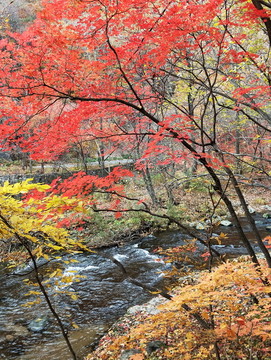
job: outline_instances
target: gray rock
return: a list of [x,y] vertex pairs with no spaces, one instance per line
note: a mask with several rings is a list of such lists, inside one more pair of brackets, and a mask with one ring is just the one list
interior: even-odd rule
[[143,353],[140,350],[136,349],[131,349],[129,350],[124,350],[119,358],[119,360],[129,360],[129,359],[132,355],[141,354]]
[[33,332],[41,332],[47,327],[48,323],[48,317],[45,315],[31,321],[28,325],[28,329]]
[[148,314],[154,315],[159,313],[162,311],[156,307],[158,306],[166,302],[166,301],[164,298],[160,297],[155,297],[146,303],[141,305],[136,305],[132,307],[131,307],[127,310],[127,314],[132,315],[133,315],[139,312],[144,312]]
[[228,226],[226,227],[230,226],[233,226],[232,222],[231,222],[228,220],[223,220],[219,223],[223,226]]
[[205,225],[202,223],[197,223],[196,228],[198,230],[204,230],[205,229]]
[[266,230],[269,231],[271,231],[271,225],[267,226],[266,225]]
[[248,206],[249,213],[253,214],[257,211],[255,209],[250,206]]
[[214,215],[215,216],[211,216],[213,217],[209,219],[209,218],[204,222],[208,225],[212,225],[211,224],[213,225],[219,223],[220,223],[221,219],[222,220],[220,216]]
[[143,241],[153,240],[157,238],[152,234],[150,234],[142,238]]
[[150,354],[155,351],[164,347],[166,347],[166,344],[163,342],[159,340],[155,340],[155,341],[148,342],[146,348],[147,353]]
[[156,240],[156,237],[154,235],[150,234],[151,235],[146,236],[141,239],[139,243],[140,245],[140,246],[144,247],[148,247],[151,244]]

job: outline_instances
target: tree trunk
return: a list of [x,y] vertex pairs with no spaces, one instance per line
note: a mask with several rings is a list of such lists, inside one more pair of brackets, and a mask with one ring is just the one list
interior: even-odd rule
[[148,166],[146,166],[146,167],[143,171],[143,177],[146,187],[146,188],[151,199],[153,205],[158,205],[159,203],[158,199],[157,199],[155,191],[153,185],[150,173]]
[[245,213],[247,219],[250,225],[250,227],[254,234],[257,242],[261,250],[265,257],[269,267],[271,268],[271,258],[270,254],[268,250],[265,246],[263,242],[254,220],[252,216],[249,211],[248,207],[243,194],[234,175],[230,169],[231,168],[225,168],[225,169],[228,174],[233,185],[242,207]]
[[237,111],[236,118],[237,125],[236,130],[235,148],[236,156],[237,154],[235,165],[236,163],[236,173],[240,175],[241,175],[243,171],[242,167],[242,163],[239,158],[238,156],[240,153],[240,135],[239,120],[239,116]]

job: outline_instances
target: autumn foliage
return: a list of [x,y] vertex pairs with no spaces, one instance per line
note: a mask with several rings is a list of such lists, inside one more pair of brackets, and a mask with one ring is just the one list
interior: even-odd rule
[[[146,341],[159,338],[167,345],[159,353],[163,359],[270,359],[270,278],[271,258],[248,208],[241,186],[255,185],[269,189],[270,171],[270,85],[271,4],[267,0],[207,0],[203,1],[141,0],[98,1],[76,0],[44,0],[35,20],[23,31],[16,33],[7,27],[0,40],[0,145],[3,150],[18,150],[27,154],[32,160],[56,160],[79,143],[83,150],[85,144],[94,143],[100,150],[101,156],[115,152],[122,155],[133,155],[134,161],[133,171],[117,167],[106,176],[100,177],[81,172],[64,181],[57,179],[49,186],[25,182],[13,185],[6,183],[0,188],[0,235],[4,238],[15,237],[36,246],[32,256],[45,257],[57,251],[87,250],[82,243],[71,239],[67,230],[82,224],[98,212],[112,213],[119,219],[124,212],[137,211],[153,215],[153,207],[160,207],[157,215],[182,227],[179,217],[173,218],[167,215],[166,200],[156,197],[151,186],[151,170],[164,171],[167,191],[173,178],[178,187],[181,182],[177,171],[208,177],[208,191],[213,207],[213,216],[220,202],[224,203],[253,264],[243,262],[227,263],[208,273],[201,275],[197,282],[177,289],[174,297],[159,314],[131,331],[127,336],[117,339],[100,354],[100,359],[116,359],[124,343],[127,348],[139,347],[147,360],[144,348]],[[125,193],[124,181],[138,175],[143,176],[152,201]],[[239,207],[243,210],[267,263],[262,264],[251,243],[244,232],[237,214]],[[183,306],[186,302],[192,310],[184,311]],[[196,172],[196,167],[203,169],[205,174]],[[202,241],[204,245],[211,251],[209,243]],[[193,314],[201,319],[199,324]]]
[[[33,253],[37,259],[42,257],[49,260],[58,251],[73,252],[76,250],[86,250],[86,247],[81,243],[71,238],[69,233],[62,225],[63,218],[68,220],[73,213],[73,217],[83,216],[85,212],[82,202],[81,205],[77,199],[69,199],[68,197],[58,196],[53,194],[48,196],[44,195],[51,186],[42,184],[33,184],[28,180],[13,185],[6,182],[0,189],[0,200],[1,204],[0,221],[0,234],[1,238],[11,242],[21,240],[21,246],[24,247],[24,244],[32,249],[34,246]],[[32,196],[26,197],[32,192],[43,194],[43,198],[34,199]],[[22,253],[21,259],[15,256],[14,266],[26,260]],[[12,261],[12,253],[7,259]],[[80,221],[81,217],[79,217],[76,222]]]
[[[247,138],[251,139],[259,151],[269,137],[265,138],[265,130],[270,121],[266,108],[269,101],[268,65],[263,61],[266,51],[265,45],[261,38],[261,16],[268,16],[270,9],[258,10],[248,1],[233,2],[218,0],[211,0],[199,3],[195,2],[176,3],[169,1],[92,2],[75,0],[43,1],[43,9],[37,13],[36,21],[21,34],[9,32],[1,39],[1,113],[4,120],[0,128],[5,147],[9,148],[16,144],[29,153],[33,159],[55,159],[77,141],[92,141],[98,138],[113,147],[131,148],[131,141],[136,134],[149,137],[148,145],[141,158],[162,165],[173,161],[179,163],[194,157],[217,167],[234,160],[230,157],[221,160],[225,150],[232,152],[237,128],[242,132],[242,152],[253,158]],[[172,138],[174,149],[168,143],[167,138]],[[260,35],[251,39],[252,30]],[[236,125],[233,118],[240,115]],[[102,118],[103,127],[98,126]]]
[[[111,360],[118,359],[123,350],[137,349],[141,352],[137,355],[139,359],[183,359],[187,360],[206,359],[270,359],[270,299],[269,294],[271,290],[270,286],[264,286],[259,276],[259,270],[263,276],[270,280],[270,270],[265,267],[258,269],[244,260],[224,263],[210,273],[206,272],[200,274],[196,280],[191,278],[191,284],[184,284],[175,288],[173,298],[160,306],[158,315],[147,316],[139,312],[133,319],[131,329],[127,328],[124,336],[105,336],[97,351],[87,357],[88,360],[101,359]],[[147,351],[149,342],[160,340],[164,345],[151,354]],[[208,326],[201,326],[193,316],[197,311]],[[182,305],[189,303],[193,310],[189,312],[185,311]]]

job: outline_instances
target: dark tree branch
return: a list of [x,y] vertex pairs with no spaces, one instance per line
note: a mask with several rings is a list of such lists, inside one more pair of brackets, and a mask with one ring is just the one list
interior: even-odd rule
[[[206,240],[202,239],[197,233],[193,231],[189,228],[181,223],[177,220],[165,214],[162,215],[160,214],[155,213],[148,209],[124,209],[120,210],[110,209],[103,209],[93,208],[94,213],[95,212],[110,212],[114,213],[119,212],[144,212],[152,216],[168,220],[169,222],[177,225],[183,230],[190,236],[194,238],[198,241],[203,245],[209,248],[209,246]],[[218,251],[211,247],[210,249],[213,254],[217,257],[223,262],[225,261],[222,256]]]
[[[269,44],[271,47],[271,22],[270,17],[266,16],[261,16],[261,20],[262,20],[266,28],[268,37],[269,39]],[[262,1],[258,0],[252,0],[253,5],[254,5],[257,10],[264,10],[263,6],[262,5]],[[265,4],[263,5],[270,7],[270,4],[269,6]]]
[[[174,297],[167,292],[145,284],[135,279],[130,277],[126,269],[122,263],[113,257],[102,253],[99,253],[101,256],[112,261],[113,263],[117,265],[127,280],[131,282],[133,284],[137,286],[142,288],[142,289],[151,293],[157,293],[166,299],[170,300]],[[190,306],[186,304],[182,304],[182,308],[186,311],[190,313],[191,316],[198,321],[198,322],[203,328],[207,330],[212,328],[211,324],[210,324],[201,316],[199,312],[193,310]]]
[[20,243],[26,250],[33,264],[35,275],[36,280],[39,286],[40,290],[43,295],[48,306],[50,310],[57,322],[68,348],[72,356],[73,360],[77,360],[77,357],[69,339],[68,336],[67,332],[58,314],[54,308],[49,296],[42,282],[42,280],[39,273],[39,269],[37,264],[36,259],[32,252],[27,240],[20,236],[9,222],[2,214],[0,214],[0,218],[3,223],[12,231],[14,235]]

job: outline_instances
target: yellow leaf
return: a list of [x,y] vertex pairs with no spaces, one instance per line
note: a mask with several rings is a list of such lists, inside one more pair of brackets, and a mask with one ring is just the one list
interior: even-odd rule
[[64,247],[52,244],[49,243],[48,246],[53,249],[56,250],[62,250],[63,248]]

